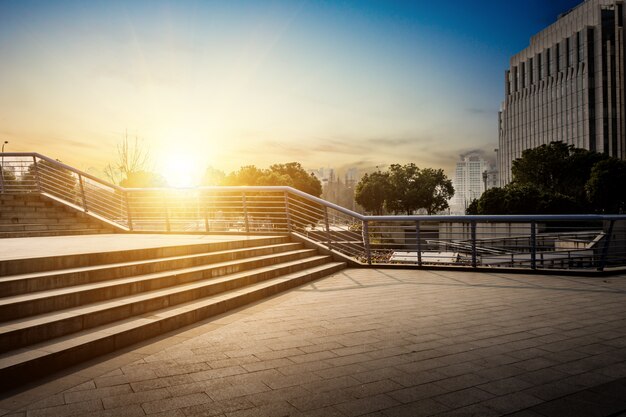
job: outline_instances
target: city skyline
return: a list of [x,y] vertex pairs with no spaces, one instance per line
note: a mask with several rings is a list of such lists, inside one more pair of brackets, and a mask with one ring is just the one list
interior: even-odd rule
[[476,149],[491,153],[498,142],[497,115],[504,91],[502,76],[513,53],[525,47],[530,36],[556,20],[556,16],[580,2],[559,0],[548,5],[535,0],[528,2],[448,2],[444,4],[392,2],[236,2],[220,3],[192,2],[47,2],[3,2],[0,6],[0,55],[4,61],[0,79],[0,138],[10,141],[9,151],[37,151],[84,169],[99,169],[115,159],[115,146],[126,134],[140,137],[151,151],[155,170],[215,167],[228,172],[250,163],[260,166],[296,160],[307,167],[332,166],[361,168],[408,162],[452,170],[459,154]]

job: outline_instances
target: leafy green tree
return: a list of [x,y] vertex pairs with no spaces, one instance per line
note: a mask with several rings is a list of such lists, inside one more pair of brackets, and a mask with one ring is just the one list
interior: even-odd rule
[[258,186],[260,178],[264,176],[265,172],[252,165],[242,166],[238,171],[234,171],[230,173],[224,178],[223,185],[234,186]]
[[317,197],[321,196],[322,188],[320,181],[313,175],[306,172],[299,163],[295,162],[285,164],[274,164],[268,169],[260,169],[252,165],[241,167],[238,171],[232,172],[225,177],[223,181],[223,185],[241,186],[265,186],[269,185],[274,186],[284,185],[293,187],[299,190]]
[[382,203],[388,211],[396,213],[405,213],[409,215],[420,209],[425,209],[428,214],[433,214],[448,207],[448,200],[454,195],[454,189],[451,182],[441,169],[424,168],[420,170],[413,162],[405,165],[395,164],[390,165],[389,169],[385,173],[378,172],[363,176],[354,193],[356,201],[367,210],[378,214],[382,213]]
[[420,209],[425,209],[429,215],[448,208],[448,201],[454,194],[452,183],[441,169],[424,168],[420,170],[414,163],[404,165],[394,164],[388,169],[389,174],[390,190],[385,204],[388,209],[396,213],[403,212],[409,215]]
[[205,171],[202,179],[201,184],[207,186],[216,186],[223,185],[224,181],[226,177],[225,173],[222,171],[209,166]]
[[411,163],[406,165],[392,164],[388,169],[389,187],[389,191],[386,196],[385,206],[388,210],[397,214],[402,212],[408,215],[412,214],[414,210],[420,209],[420,191],[416,185],[418,181],[420,170],[415,164]]
[[580,207],[572,197],[563,194],[551,192],[547,192],[536,186],[531,184],[522,184],[512,183],[503,188],[493,188],[485,191],[481,197],[470,204],[467,210],[467,214],[491,214],[495,215],[514,214],[572,214],[580,212]]
[[475,215],[479,214],[478,203],[479,203],[479,199],[473,199],[470,203],[466,209],[466,214],[471,215]]
[[545,192],[556,193],[571,197],[584,210],[588,212],[585,185],[590,176],[593,166],[597,163],[608,158],[607,155],[579,148],[559,142],[552,143],[523,151],[521,159],[514,160],[512,166],[513,182],[522,185],[534,185]]
[[382,215],[385,202],[390,189],[389,180],[389,174],[378,171],[373,173],[364,175],[356,186],[355,191],[355,201],[367,211],[372,212],[376,215]]
[[[285,179],[285,177],[290,178],[292,182],[291,186],[297,189],[313,196],[320,197],[322,193],[322,186],[320,181],[313,174],[306,172],[298,162],[292,162],[285,164],[275,164],[269,167],[270,173],[275,174],[275,176]],[[267,184],[271,186],[275,184]]]
[[418,176],[417,181],[414,185],[418,192],[417,204],[418,208],[422,208],[426,209],[427,213],[431,215],[448,208],[449,206],[448,202],[453,196],[455,192],[452,183],[441,169],[426,168],[421,170]]
[[147,171],[128,172],[127,177],[120,182],[120,186],[128,188],[150,188],[163,187],[167,186],[167,183],[163,176],[159,174]]
[[626,162],[614,158],[610,158],[596,163],[591,172],[590,177],[585,186],[589,199],[593,206],[598,208],[602,213],[624,213],[626,210]]
[[521,158],[514,161],[512,167],[513,181],[502,189],[492,189],[485,192],[468,213],[475,214],[567,214],[591,212],[617,212],[624,209],[624,193],[621,186],[625,180],[620,167],[623,162],[599,153],[579,148],[559,142],[552,143],[523,151]]
[[507,199],[507,194],[505,189],[499,188],[493,188],[484,192],[479,199],[475,200],[470,207],[475,208],[475,212],[468,212],[468,214],[508,214]]

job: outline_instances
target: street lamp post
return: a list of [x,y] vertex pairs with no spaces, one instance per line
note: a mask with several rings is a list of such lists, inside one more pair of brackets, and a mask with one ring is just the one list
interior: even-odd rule
[[5,147],[9,142],[5,140],[2,145],[1,155],[0,170],[0,193],[4,193],[4,151]]

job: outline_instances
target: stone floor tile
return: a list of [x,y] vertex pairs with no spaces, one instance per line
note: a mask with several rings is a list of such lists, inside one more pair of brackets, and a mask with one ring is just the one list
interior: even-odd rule
[[[44,415],[138,415],[150,410],[151,415],[220,416],[282,413],[300,417],[358,414],[375,416],[466,415],[512,415],[536,417],[539,411],[584,413],[595,400],[603,412],[619,413],[622,390],[621,379],[626,377],[626,311],[623,307],[623,293],[587,291],[597,287],[597,281],[591,278],[435,271],[348,269],[339,274],[309,284],[262,303],[194,326],[187,330],[106,359],[52,381],[0,399],[0,409],[13,414],[27,410]],[[626,291],[626,275],[609,279],[614,287]]]
[[200,404],[182,408],[180,409],[185,416],[202,417],[210,417],[223,415],[228,413],[246,409],[253,409],[256,407],[251,402],[244,397],[240,397],[232,399]]
[[357,416],[390,408],[400,404],[401,403],[384,394],[379,394],[377,395],[369,396],[349,401],[335,405],[335,408],[349,417]]
[[95,399],[108,397],[115,396],[132,392],[130,385],[126,384],[123,385],[92,389],[93,390],[77,391],[64,394],[64,399],[67,404]]
[[268,404],[261,405],[251,409],[244,409],[237,411],[229,412],[225,413],[227,417],[268,417],[289,416],[297,413],[299,411],[294,406],[287,402],[283,401],[279,401]]
[[356,399],[355,398],[342,390],[334,390],[320,393],[312,393],[308,395],[288,400],[291,404],[301,411],[306,411],[335,405]]
[[103,410],[89,414],[89,417],[134,417],[145,416],[145,413],[141,406],[134,404],[136,405],[132,405],[111,409],[107,410]]
[[269,387],[261,382],[249,382],[230,386],[215,390],[207,391],[208,395],[215,401],[220,401],[229,399],[272,390]]
[[450,410],[450,408],[442,404],[431,399],[422,399],[422,400],[409,403],[383,410],[382,413],[387,417],[427,417],[436,415]]
[[494,395],[480,389],[472,387],[462,390],[452,392],[434,397],[433,399],[451,408],[458,408],[484,401],[494,397]]
[[530,382],[525,381],[516,377],[507,378],[488,382],[489,383],[481,384],[477,385],[477,388],[491,393],[495,395],[504,395],[509,394],[514,392],[518,392],[533,386]]
[[103,398],[102,402],[105,409],[109,409],[127,406],[134,404],[139,404],[172,397],[167,389],[163,388],[153,390],[136,392]]
[[343,389],[348,393],[356,398],[363,398],[373,396],[378,394],[382,394],[387,393],[391,391],[396,391],[403,388],[403,386],[391,380],[381,380],[364,384],[357,385]]
[[196,393],[182,396],[163,399],[147,402],[140,405],[142,407],[146,414],[153,414],[161,412],[169,411],[200,404],[212,402],[208,395],[204,393]]
[[497,397],[481,402],[480,405],[493,409],[502,415],[507,414],[528,408],[543,402],[543,400],[529,394],[522,392],[515,392],[513,393]]
[[451,392],[442,387],[434,384],[425,384],[393,391],[388,393],[389,396],[403,403],[410,403],[424,399],[438,396],[449,392]]
[[103,409],[102,403],[100,399],[92,400],[57,406],[50,407],[28,411],[28,416],[37,417],[61,417],[75,415],[88,415]]

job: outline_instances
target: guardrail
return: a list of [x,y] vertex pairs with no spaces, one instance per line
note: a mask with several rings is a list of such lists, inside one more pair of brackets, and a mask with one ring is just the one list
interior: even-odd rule
[[147,188],[136,189],[120,187],[37,153],[3,153],[0,159],[0,192],[5,193],[40,193],[63,204],[85,212],[122,230],[132,232],[274,234],[294,234],[355,263],[366,265],[396,265],[425,267],[458,266],[474,268],[508,268],[584,270],[604,270],[626,266],[626,215],[454,216],[365,216],[289,187],[279,186],[251,187]]

